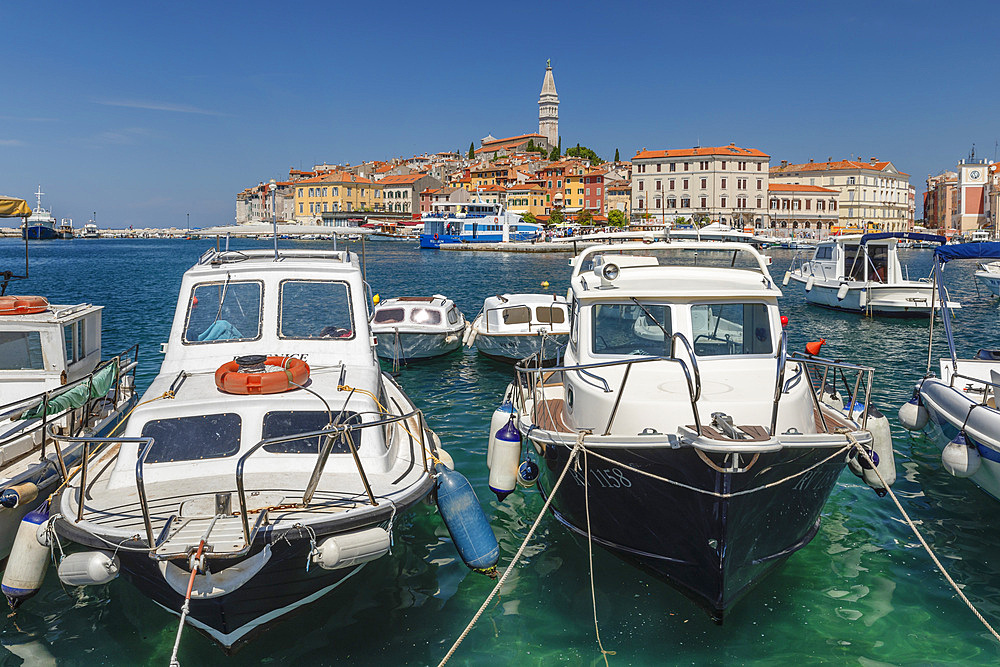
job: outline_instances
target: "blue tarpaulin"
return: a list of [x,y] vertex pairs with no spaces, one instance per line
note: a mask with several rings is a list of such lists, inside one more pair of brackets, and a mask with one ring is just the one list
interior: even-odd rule
[[866,234],[862,236],[860,243],[865,244],[871,241],[890,238],[895,238],[908,240],[925,241],[934,242],[944,244],[948,242],[945,236],[911,232],[883,232],[879,233]]
[[971,243],[951,244],[939,247],[935,251],[935,257],[940,263],[945,263],[953,259],[1000,259],[1000,242],[975,242]]

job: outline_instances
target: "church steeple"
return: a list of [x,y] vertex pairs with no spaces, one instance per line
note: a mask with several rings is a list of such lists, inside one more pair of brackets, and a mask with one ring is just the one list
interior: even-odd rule
[[551,60],[547,60],[547,64],[541,92],[539,99],[539,133],[546,137],[550,145],[554,148],[558,143],[558,109],[559,101],[552,72]]

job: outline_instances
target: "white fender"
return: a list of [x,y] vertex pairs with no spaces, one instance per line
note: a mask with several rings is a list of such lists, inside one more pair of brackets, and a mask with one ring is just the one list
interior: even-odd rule
[[469,347],[473,346],[478,336],[478,329],[473,328],[468,338],[466,345]]
[[120,563],[117,555],[104,551],[92,551],[78,552],[67,555],[58,566],[58,574],[60,581],[67,585],[74,586],[101,585],[110,582],[118,576],[120,569]]
[[843,282],[840,286],[837,292],[837,299],[842,300],[846,297],[849,291],[849,285]]
[[783,278],[782,282],[782,286],[787,286],[789,283],[791,275],[791,271],[786,271]]
[[[238,589],[256,575],[271,558],[271,546],[267,544],[261,552],[237,564],[218,572],[196,575],[191,595],[192,599],[209,599],[228,594]],[[181,596],[185,596],[191,573],[167,561],[161,561],[158,565],[161,575],[171,588]]]
[[862,288],[859,292],[859,306],[864,309],[867,305],[868,299],[868,293],[866,288]]
[[332,536],[322,542],[311,557],[312,562],[316,563],[324,569],[331,570],[359,565],[376,559],[388,553],[391,546],[391,537],[388,531],[378,526],[370,528]]
[[[890,486],[895,482],[896,476],[891,430],[888,419],[874,408],[872,407],[869,412],[867,427],[872,436],[872,446],[879,459],[876,468],[886,485]],[[873,469],[864,468],[863,473],[863,479],[870,487],[879,492],[884,492],[884,487]]]

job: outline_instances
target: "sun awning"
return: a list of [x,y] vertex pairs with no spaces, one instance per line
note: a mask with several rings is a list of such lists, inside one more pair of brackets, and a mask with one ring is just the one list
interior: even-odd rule
[[32,211],[24,199],[16,198],[12,197],[0,196],[0,217],[27,217],[31,215]]

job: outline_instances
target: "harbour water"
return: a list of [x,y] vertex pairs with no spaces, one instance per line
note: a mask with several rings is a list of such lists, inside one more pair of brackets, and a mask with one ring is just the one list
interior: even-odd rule
[[[1000,647],[947,585],[887,497],[882,499],[846,470],[823,513],[823,523],[815,539],[737,604],[722,627],[673,589],[596,548],[592,556],[599,633],[612,665],[699,664],[997,664]],[[375,561],[331,595],[279,623],[230,658],[191,628],[185,631],[179,656],[181,664],[437,664],[492,590],[493,582],[462,565],[434,508],[422,506],[399,523],[391,556]],[[1000,625],[1000,505],[970,484],[943,471],[935,445],[902,429],[894,416],[927,366],[927,321],[870,319],[806,306],[800,286],[785,287],[781,311],[788,316],[789,349],[802,350],[807,341],[826,338],[825,355],[876,367],[875,401],[892,421],[898,474],[894,492],[967,596],[994,625]],[[138,383],[144,389],[158,369],[182,274],[208,246],[208,241],[154,240],[77,240],[31,244],[30,279],[10,286],[11,294],[42,294],[57,303],[91,302],[105,306],[103,344],[106,354],[140,343]],[[587,545],[546,516],[516,570],[452,659],[452,664],[531,665],[603,665],[595,634]],[[167,664],[178,619],[147,600],[121,578],[101,587],[66,589],[51,568],[42,591],[2,623],[0,664]],[[489,419],[513,371],[465,349],[442,358],[403,366],[398,377],[476,490],[501,544],[501,568],[510,561],[544,503],[536,490],[520,490],[499,504],[488,489],[484,457]],[[366,244],[368,282],[382,297],[442,293],[452,298],[471,320],[487,296],[501,291],[566,293],[569,255],[417,251],[412,241]],[[1000,346],[998,300],[975,288],[972,263],[953,262],[946,271],[952,296],[965,306],[956,315],[959,354]],[[912,277],[929,275],[931,251],[905,250],[899,252]],[[0,239],[0,269],[23,267],[23,243]],[[795,251],[773,250],[772,276],[780,280]],[[283,246],[330,247],[331,242],[281,242]],[[233,241],[232,248],[269,246],[267,241]],[[946,350],[939,337],[933,354],[933,369]]]

